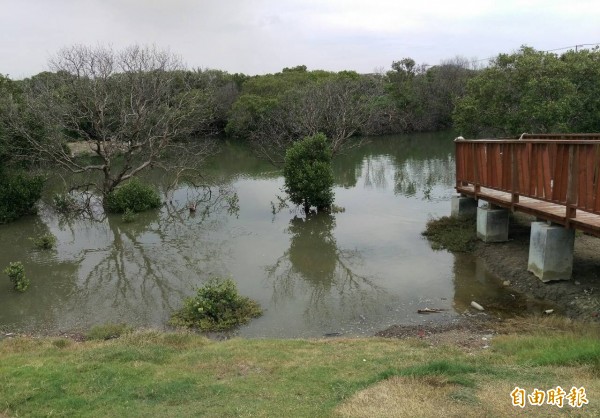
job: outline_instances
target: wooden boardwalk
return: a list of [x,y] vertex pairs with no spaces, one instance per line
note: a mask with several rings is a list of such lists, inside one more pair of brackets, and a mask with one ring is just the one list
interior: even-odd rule
[[569,228],[575,228],[600,237],[600,134],[547,134],[545,135],[522,135],[520,139],[476,140],[456,139],[456,189],[458,193],[487,201],[493,204],[516,211],[524,212]]

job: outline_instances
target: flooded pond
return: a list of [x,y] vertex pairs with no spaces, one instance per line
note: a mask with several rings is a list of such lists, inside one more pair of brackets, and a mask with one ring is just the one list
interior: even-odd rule
[[[433,250],[421,234],[429,218],[449,215],[454,175],[452,134],[421,134],[375,138],[362,148],[349,151],[335,160],[335,204],[344,211],[304,218],[299,211],[285,208],[274,214],[271,206],[282,195],[282,173],[255,157],[240,143],[224,143],[220,152],[206,167],[206,173],[237,193],[240,209],[234,214],[218,203],[219,193],[214,193],[210,212],[186,210],[193,191],[182,186],[161,209],[141,214],[134,223],[124,223],[120,216],[110,216],[101,222],[64,219],[43,201],[38,216],[0,226],[0,269],[17,259],[23,262],[32,287],[24,294],[12,293],[9,280],[3,275],[0,284],[0,329],[5,331],[56,332],[84,330],[95,324],[123,322],[136,326],[164,327],[171,313],[206,280],[213,277],[233,278],[242,294],[260,302],[266,314],[235,332],[244,337],[312,337],[336,332],[347,336],[368,335],[392,325],[451,320],[469,309],[471,299],[485,305],[504,306],[508,310],[541,310],[535,303],[510,293],[472,256]],[[29,238],[49,232],[57,237],[57,247],[49,251],[37,251]],[[424,307],[445,309],[442,313],[425,316],[416,313]],[[151,174],[147,178],[163,190],[168,180]]]

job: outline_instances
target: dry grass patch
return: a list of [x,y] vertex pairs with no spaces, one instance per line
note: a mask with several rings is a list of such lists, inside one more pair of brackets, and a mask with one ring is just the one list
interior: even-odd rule
[[592,417],[600,417],[600,381],[592,376],[587,371],[579,369],[568,370],[565,368],[556,379],[552,379],[552,384],[544,385],[520,385],[519,387],[526,390],[529,395],[536,388],[544,391],[555,388],[559,385],[567,392],[574,386],[578,388],[583,386],[586,390],[587,398],[590,403],[580,408],[571,407],[565,398],[563,409],[553,405],[532,406],[528,404],[523,408],[513,406],[511,402],[510,393],[515,387],[514,382],[504,381],[493,381],[485,382],[477,392],[480,404],[472,410],[479,416],[495,416],[499,417],[510,416],[544,417],[561,416]]
[[452,401],[451,395],[461,389],[458,385],[449,384],[443,380],[430,377],[424,379],[395,377],[379,383],[357,393],[335,410],[336,415],[342,417],[379,417],[383,418],[402,417],[447,417],[458,416],[462,417],[475,416],[473,405],[464,402]]
[[[560,371],[561,377],[553,380],[551,385],[546,386],[538,385],[538,389],[543,390],[552,389],[559,385],[567,391],[573,386],[585,387],[589,404],[579,408],[569,407],[567,399],[562,409],[552,405],[533,406],[528,404],[523,408],[512,406],[510,392],[516,387],[513,382],[491,378],[480,381],[477,388],[473,389],[451,383],[443,377],[430,376],[422,378],[395,377],[376,384],[355,394],[335,410],[335,415],[341,417],[380,417],[384,418],[401,417],[499,417],[512,416],[543,417],[556,416],[595,417],[600,416],[600,381],[584,369],[565,368]],[[520,385],[530,393],[535,386]]]

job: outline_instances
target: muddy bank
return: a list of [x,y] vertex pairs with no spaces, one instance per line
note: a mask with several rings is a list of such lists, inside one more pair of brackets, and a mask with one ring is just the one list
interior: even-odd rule
[[449,323],[428,323],[417,325],[395,325],[388,328],[375,334],[378,337],[406,339],[407,338],[414,338],[432,346],[447,344],[454,345],[469,351],[488,348],[491,341],[492,337],[498,333],[498,326],[503,320],[483,314],[475,315],[471,316],[464,316]]
[[581,320],[600,321],[600,239],[577,232],[575,240],[575,248],[572,280],[544,283],[527,270],[531,217],[519,214],[511,218],[509,233],[509,241],[504,243],[484,243],[480,241],[476,243],[474,253],[484,261],[487,268],[504,282],[509,281],[508,286],[518,292],[526,294],[538,299],[546,300],[556,304],[564,310],[566,316]]
[[497,276],[501,282],[514,291],[532,298],[551,303],[557,307],[556,311],[564,314],[570,318],[586,321],[600,321],[600,239],[580,232],[576,232],[572,280],[544,283],[527,270],[530,234],[530,227],[533,217],[519,213],[511,215],[509,226],[509,241],[502,243],[484,243],[476,238],[474,218],[457,219],[459,218],[443,217],[429,222],[423,234],[430,240],[432,247],[442,248],[458,253],[467,251],[472,253],[483,261],[487,270]]
[[[427,237],[434,248],[442,248],[455,253],[457,257],[466,249],[483,261],[485,268],[497,277],[499,282],[511,290],[511,296],[519,294],[525,296],[529,299],[552,305],[553,313],[544,316],[558,317],[562,316],[579,321],[600,323],[600,238],[576,232],[572,280],[544,283],[527,270],[530,234],[530,226],[534,218],[523,214],[517,213],[510,216],[509,241],[504,243],[485,243],[476,239],[475,218],[461,219],[446,217],[430,221],[423,235]],[[403,326],[391,327],[377,335],[388,337],[409,337],[430,338],[427,336],[459,332],[463,336],[480,336],[490,331],[481,328],[480,324],[473,325],[471,315],[466,315],[458,320],[458,324],[443,324],[439,326],[426,326],[422,328],[414,328]],[[511,315],[527,317],[526,307],[512,304]],[[498,319],[493,313],[495,309],[487,310],[484,314],[489,319]],[[504,302],[499,302],[499,306],[495,306],[496,310],[506,307]],[[486,308],[493,308],[490,304],[486,302]]]

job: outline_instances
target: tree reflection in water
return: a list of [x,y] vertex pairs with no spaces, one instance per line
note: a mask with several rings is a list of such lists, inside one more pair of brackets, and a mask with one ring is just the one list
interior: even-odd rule
[[557,309],[548,302],[533,299],[525,294],[520,294],[503,285],[500,279],[489,271],[481,258],[467,254],[455,253],[453,270],[454,276],[454,294],[453,307],[458,312],[463,312],[471,310],[471,301],[475,301],[484,307],[487,311],[497,315],[507,317],[525,314],[538,314],[544,310],[550,308]]
[[[208,192],[206,188],[193,194],[188,186],[175,192],[171,199],[158,212],[152,211],[137,214],[134,223],[124,223],[120,216],[107,216],[100,224],[103,231],[103,239],[95,239],[96,247],[84,249],[80,254],[82,286],[90,300],[105,306],[107,310],[114,309],[125,312],[133,312],[141,322],[154,323],[164,322],[164,318],[156,316],[172,311],[180,305],[182,299],[214,269],[221,270],[215,265],[222,261],[225,243],[213,239],[210,246],[197,244],[210,231],[218,229],[223,217],[213,215],[231,211],[230,199],[234,194],[233,188],[225,187]],[[196,211],[190,212],[190,201],[195,203]],[[200,271],[200,264],[205,267]]]
[[297,294],[308,293],[308,301],[304,312],[308,319],[319,321],[341,317],[349,317],[361,318],[377,310],[377,299],[386,292],[376,284],[374,278],[358,272],[362,263],[359,251],[342,249],[338,247],[333,231],[336,224],[334,215],[327,213],[317,213],[303,218],[297,216],[291,219],[288,230],[291,237],[289,249],[272,265],[267,268],[268,278],[272,280],[273,288],[272,300],[275,305],[294,298],[296,287],[306,284],[310,287],[307,292],[299,291]]

